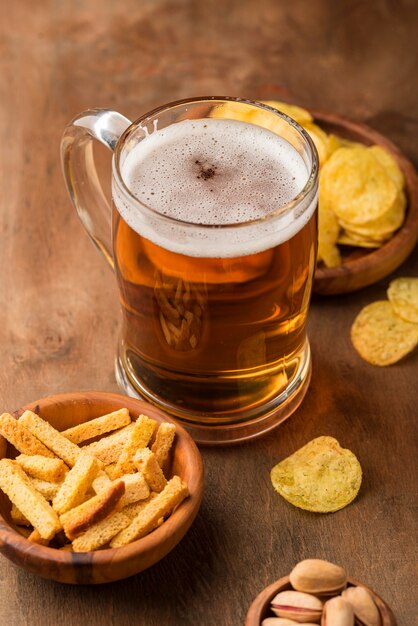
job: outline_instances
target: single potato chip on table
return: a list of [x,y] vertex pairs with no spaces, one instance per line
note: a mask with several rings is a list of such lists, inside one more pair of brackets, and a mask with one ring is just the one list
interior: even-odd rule
[[418,344],[418,325],[404,320],[396,314],[390,301],[377,301],[366,306],[359,314],[352,325],[351,334],[352,343],[362,358],[373,365],[386,366],[395,363],[412,351]]
[[334,512],[346,506],[354,500],[360,488],[362,477],[361,465],[355,456],[350,450],[342,448],[335,438],[327,436],[321,436],[311,441],[293,454],[276,465],[271,471],[271,480],[274,487],[281,496],[293,505],[308,511],[324,513]]
[[418,278],[410,277],[396,279],[390,283],[387,293],[390,303],[391,303],[396,314],[406,321],[418,324]]

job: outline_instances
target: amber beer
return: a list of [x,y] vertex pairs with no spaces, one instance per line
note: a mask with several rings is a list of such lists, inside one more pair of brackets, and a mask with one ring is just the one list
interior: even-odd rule
[[268,130],[239,121],[207,119],[183,121],[146,136],[120,165],[123,179],[131,194],[145,206],[141,217],[137,207],[114,191],[113,218],[113,250],[123,312],[123,328],[119,359],[132,389],[185,420],[217,423],[238,422],[255,416],[284,392],[300,373],[307,358],[305,326],[315,262],[317,224],[314,198],[301,209],[290,205],[306,184],[309,172],[302,158],[287,141]]

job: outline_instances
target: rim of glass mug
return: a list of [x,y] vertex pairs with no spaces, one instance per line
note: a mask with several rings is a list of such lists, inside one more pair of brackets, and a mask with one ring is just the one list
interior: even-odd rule
[[[305,129],[289,116],[270,106],[257,101],[225,96],[208,96],[204,97],[188,98],[169,103],[156,108],[133,121],[129,127],[122,133],[117,142],[114,151],[112,161],[112,170],[114,189],[128,201],[140,207],[142,211],[150,217],[156,218],[163,223],[180,225],[184,227],[198,228],[203,231],[244,229],[255,225],[273,221],[278,218],[282,218],[296,207],[300,206],[316,188],[319,165],[317,150],[311,138]],[[308,146],[311,159],[310,170],[307,181],[301,191],[290,201],[270,212],[265,216],[241,222],[215,225],[181,220],[162,214],[151,206],[145,203],[132,193],[123,179],[121,172],[121,163],[122,150],[130,138],[138,129],[142,129],[145,137],[150,132],[141,125],[145,122],[154,122],[157,116],[188,104],[206,104],[211,105],[228,103],[243,105],[263,110],[281,119],[294,128]],[[308,208],[311,203],[309,201],[304,208]],[[263,126],[255,122],[255,126]]]

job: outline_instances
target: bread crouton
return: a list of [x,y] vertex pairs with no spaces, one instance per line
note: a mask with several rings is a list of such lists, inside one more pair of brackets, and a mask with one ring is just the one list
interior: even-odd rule
[[76,552],[83,552],[96,550],[101,547],[109,543],[112,538],[119,532],[125,528],[130,524],[130,519],[121,512],[117,512],[91,526],[88,530],[73,541],[73,550]]
[[29,479],[34,488],[41,493],[41,494],[46,500],[51,501],[57,494],[60,488],[62,483],[46,481],[40,479],[34,478],[29,477]]
[[93,481],[103,466],[102,462],[87,453],[81,453],[72,469],[68,473],[52,503],[54,510],[60,515],[81,504],[85,499],[86,494],[91,487]]
[[167,484],[167,481],[160,466],[157,461],[155,456],[148,447],[136,451],[133,461],[138,470],[143,473],[145,479],[152,490],[156,492],[161,492]]
[[39,455],[32,455],[20,454],[15,460],[29,476],[43,480],[53,482],[61,482],[69,470],[67,466],[62,459],[56,458],[50,458]]
[[0,417],[0,434],[20,452],[29,455],[37,454],[52,458],[55,458],[55,454],[50,450],[19,421],[14,418],[10,413],[3,413]]
[[174,424],[167,422],[162,422],[159,427],[156,434],[155,440],[151,447],[151,451],[155,454],[156,460],[164,471],[174,439],[176,429]]
[[131,423],[123,428],[97,441],[83,447],[82,450],[87,452],[102,461],[105,465],[109,465],[117,461],[122,451],[127,439],[128,435],[134,427],[134,423]]
[[94,524],[105,518],[113,511],[123,495],[125,491],[125,486],[122,480],[112,484],[106,489],[90,499],[60,516],[60,520],[62,524],[66,536],[71,540],[85,532]]
[[82,442],[104,434],[121,428],[129,424],[131,420],[129,412],[127,408],[123,408],[113,412],[88,421],[61,432],[61,434],[74,443],[78,444]]
[[121,513],[122,512],[132,520],[136,517],[141,510],[158,495],[156,492],[151,492],[148,498],[132,503],[126,505],[121,509]]
[[9,459],[2,459],[0,462],[0,487],[13,503],[30,522],[34,528],[38,530],[42,539],[50,539],[60,530],[61,526],[58,516],[46,500],[35,488],[28,477],[17,463]]
[[18,526],[31,526],[31,524],[27,518],[20,511],[15,504],[12,504],[11,510],[10,514],[11,514],[12,521]]
[[36,414],[31,411],[25,411],[18,421],[23,425],[45,445],[51,450],[69,466],[72,467],[75,463],[81,451],[79,447],[68,440],[57,430]]
[[186,484],[178,476],[174,476],[167,484],[163,491],[150,501],[138,514],[132,521],[130,525],[115,536],[110,542],[110,546],[115,548],[120,547],[143,537],[156,528],[159,524],[160,520],[172,512],[174,508],[188,496],[188,489]]
[[95,479],[93,480],[92,485],[93,489],[97,495],[101,490],[102,492],[104,489],[109,487],[112,481],[111,479],[104,470],[100,470],[102,471],[99,471]]
[[147,446],[155,430],[157,425],[156,421],[144,415],[140,415],[136,421],[132,430],[129,434],[126,442],[118,459],[115,470],[115,475],[116,477],[135,472],[136,468],[133,462],[133,457],[137,449]]
[[29,534],[30,535],[26,538],[33,543],[37,543],[37,544],[46,546],[49,545],[50,540],[48,539],[44,539],[36,528]]

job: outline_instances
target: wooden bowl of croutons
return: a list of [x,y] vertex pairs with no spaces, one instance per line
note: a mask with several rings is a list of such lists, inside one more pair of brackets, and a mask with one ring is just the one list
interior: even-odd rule
[[81,392],[51,396],[34,402],[11,414],[3,413],[0,417],[0,551],[14,563],[42,577],[70,584],[98,584],[122,579],[143,571],[164,557],[183,537],[196,517],[203,495],[203,465],[199,451],[190,436],[170,418],[146,402],[116,394],[97,392]]

